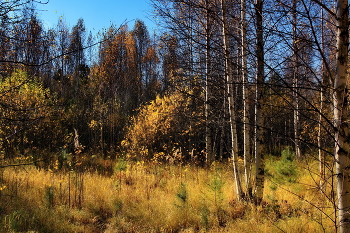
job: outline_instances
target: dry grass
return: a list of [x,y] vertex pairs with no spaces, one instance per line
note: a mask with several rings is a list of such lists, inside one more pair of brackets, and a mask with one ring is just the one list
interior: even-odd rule
[[[0,197],[1,203],[0,208],[1,228],[5,232],[22,232],[26,231],[51,232],[304,232],[333,232],[332,222],[321,214],[320,210],[307,203],[309,202],[323,209],[327,214],[332,215],[331,205],[321,196],[317,190],[295,183],[271,188],[273,184],[268,180],[265,189],[265,201],[262,206],[256,207],[250,204],[239,203],[235,201],[232,169],[228,164],[215,164],[210,169],[193,166],[167,165],[125,162],[120,161],[113,167],[117,168],[111,176],[102,175],[96,172],[68,172],[44,170],[39,170],[33,167],[5,168],[2,175]],[[300,177],[300,182],[311,184],[313,180],[305,171]]]

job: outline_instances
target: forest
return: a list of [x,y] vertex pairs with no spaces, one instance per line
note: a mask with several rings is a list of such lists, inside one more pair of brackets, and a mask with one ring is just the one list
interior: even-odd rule
[[58,18],[55,26],[49,29],[40,17],[36,8],[50,3],[31,0],[0,0],[0,232],[342,232],[350,232],[350,129],[348,56],[349,52],[349,2],[341,0],[150,0],[153,10],[152,16],[160,27],[156,32],[150,32],[142,19],[113,25],[94,34],[87,29],[82,18],[71,28],[63,17]]

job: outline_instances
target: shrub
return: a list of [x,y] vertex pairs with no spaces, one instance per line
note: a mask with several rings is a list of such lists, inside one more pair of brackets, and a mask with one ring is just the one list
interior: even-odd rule
[[294,183],[297,181],[298,177],[298,172],[297,165],[295,159],[295,153],[288,147],[282,151],[280,159],[276,160],[270,159],[266,164],[266,171],[267,175],[271,178],[274,183],[281,184],[290,183]]
[[[184,148],[189,141],[189,137],[194,132],[190,131],[196,127],[191,127],[191,122],[186,119],[187,114],[191,114],[188,103],[188,99],[182,93],[174,93],[176,94],[161,97],[159,96],[148,104],[142,107],[137,115],[133,118],[132,118],[130,127],[128,127],[125,139],[122,143],[122,147],[126,149],[130,155],[143,159],[152,159],[154,155],[158,155],[157,159],[165,159],[167,157],[159,158],[159,155],[172,155],[176,149]],[[185,151],[180,151],[182,155]]]

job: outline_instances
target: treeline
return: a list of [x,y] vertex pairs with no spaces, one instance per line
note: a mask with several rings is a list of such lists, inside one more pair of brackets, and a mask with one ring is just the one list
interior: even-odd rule
[[[159,35],[151,36],[144,22],[137,20],[131,29],[126,25],[112,26],[96,36],[86,30],[82,18],[70,29],[62,17],[55,28],[45,28],[33,5],[20,1],[13,1],[24,8],[20,11],[7,11],[6,5],[2,5],[0,67],[2,82],[2,101],[1,145],[4,156],[9,157],[35,150],[47,150],[51,152],[64,148],[74,153],[74,140],[84,152],[101,153],[106,157],[126,152],[130,157],[153,158],[156,154],[172,156],[180,151],[183,159],[198,158],[203,161],[231,157],[233,147],[236,154],[254,156],[258,140],[265,153],[279,154],[286,146],[294,147],[298,157],[314,150],[316,146],[326,148],[333,146],[331,124],[331,85],[334,72],[334,21],[323,7],[311,1],[294,2],[266,1],[262,13],[261,31],[257,30],[257,7],[249,1],[184,1],[154,1],[154,7],[164,29]],[[259,42],[262,52],[257,50]],[[325,7],[333,8],[331,3]],[[13,96],[18,96],[19,102]]]
[[334,145],[332,89],[335,75],[336,30],[334,15],[330,13],[335,7],[334,2],[302,1],[244,1],[226,0],[212,1],[206,0],[200,1],[183,0],[179,1],[153,1],[160,23],[167,31],[160,36],[160,41],[167,43],[166,52],[162,53],[163,75],[172,88],[186,94],[187,98],[196,102],[197,111],[196,116],[201,116],[201,120],[189,118],[187,122],[193,120],[197,123],[201,122],[201,136],[196,138],[203,143],[194,147],[204,151],[209,160],[219,159],[235,152],[239,156],[246,155],[252,160],[256,153],[277,155],[286,147],[292,147],[299,159],[309,153],[317,157],[317,149],[320,148],[322,154]]
[[[86,30],[83,19],[79,19],[77,23],[71,29],[61,16],[55,28],[45,28],[33,4],[29,1],[9,1],[8,6],[5,2],[0,6],[1,14],[0,40],[1,106],[1,122],[0,127],[2,155],[6,158],[29,156],[50,157],[51,152],[64,150],[68,153],[81,152],[100,153],[105,158],[110,157],[115,158],[116,152],[120,152],[120,142],[124,139],[125,129],[130,117],[136,114],[139,107],[156,97],[156,95],[164,91],[159,72],[160,59],[157,45],[155,40],[151,38],[144,22],[137,20],[131,30],[127,25],[112,26],[98,35],[93,35]],[[8,10],[12,3],[18,11]]]

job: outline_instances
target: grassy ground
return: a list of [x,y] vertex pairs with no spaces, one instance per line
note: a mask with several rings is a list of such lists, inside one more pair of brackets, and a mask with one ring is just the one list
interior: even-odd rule
[[[10,167],[2,170],[0,188],[0,229],[4,232],[25,232],[29,231],[40,232],[294,232],[334,232],[332,219],[334,214],[330,202],[312,185],[318,182],[312,178],[311,173],[299,168],[302,164],[287,165],[285,171],[279,161],[269,160],[266,167],[269,175],[265,188],[265,200],[259,208],[251,204],[236,202],[234,194],[233,172],[229,162],[214,164],[209,168],[186,165],[166,165],[138,162],[133,163],[120,160],[114,164],[106,163],[105,167],[114,167],[113,173],[90,170],[82,172],[60,171],[45,169],[40,170],[30,166],[22,167]],[[296,177],[292,180],[284,179],[287,177]],[[277,169],[282,167],[282,172]]]

